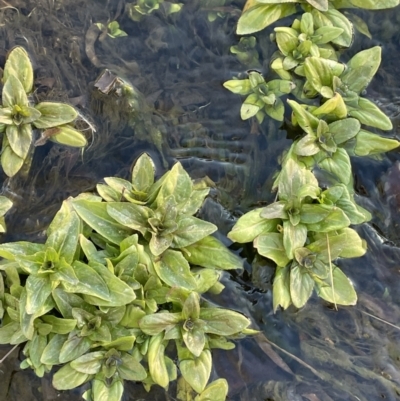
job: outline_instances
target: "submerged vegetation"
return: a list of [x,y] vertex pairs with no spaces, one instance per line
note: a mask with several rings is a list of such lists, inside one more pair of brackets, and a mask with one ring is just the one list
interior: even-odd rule
[[[282,79],[273,81],[285,85],[288,90],[280,94],[292,92],[304,105],[288,99],[292,114],[292,124],[301,128],[303,135],[295,141],[283,157],[282,170],[275,179],[274,187],[277,191],[277,201],[265,207],[251,211],[241,217],[228,235],[232,240],[241,243],[252,241],[259,254],[275,262],[277,266],[273,286],[274,311],[280,306],[285,309],[292,304],[299,308],[305,305],[315,288],[320,297],[336,305],[355,305],[357,298],[351,282],[333,262],[338,258],[349,258],[363,256],[367,247],[354,229],[349,228],[350,224],[360,224],[371,219],[370,213],[355,203],[350,157],[374,155],[394,149],[400,145],[399,141],[383,137],[365,130],[362,125],[388,130],[392,129],[392,122],[373,102],[361,96],[377,71],[381,62],[381,48],[377,46],[357,53],[347,64],[339,62],[339,52],[334,45],[349,46],[353,40],[351,23],[337,8],[352,6],[377,9],[395,6],[399,2],[361,2],[295,1],[257,1],[249,0],[239,21],[237,33],[250,34],[263,29],[275,21],[296,11],[296,3],[302,3],[304,14],[289,27],[275,27],[273,37],[279,47],[270,66]],[[285,112],[283,102],[269,91],[261,74],[251,71],[248,79],[227,81],[224,86],[233,92],[242,95],[254,92],[245,99],[241,111],[242,120],[254,116],[262,123],[263,111],[275,119],[282,120]],[[318,180],[313,172],[316,168],[319,172]],[[288,83],[290,79],[293,83],[291,88]],[[316,99],[313,103],[306,99]],[[269,110],[279,110],[279,114]]]
[[[17,241],[0,244],[0,344],[24,345],[21,369],[31,368],[39,378],[59,366],[51,381],[56,390],[69,390],[84,385],[83,399],[120,401],[128,382],[140,382],[147,392],[154,386],[174,390],[179,401],[224,401],[228,394],[228,377],[215,380],[213,354],[218,349],[228,351],[235,349],[235,341],[252,334],[263,351],[286,373],[294,374],[288,364],[270,349],[270,343],[260,339],[257,325],[267,321],[267,311],[253,321],[247,313],[220,307],[219,301],[228,291],[222,283],[225,270],[243,271],[243,260],[214,235],[222,227],[208,222],[201,209],[210,192],[210,179],[205,177],[193,180],[179,161],[157,180],[156,165],[146,152],[134,163],[130,180],[108,176],[96,188],[65,200],[49,226],[42,241]],[[358,52],[345,65],[339,58],[353,40],[353,25],[341,8],[380,9],[397,6],[400,0],[248,0],[238,21],[237,33],[243,35],[238,44],[226,46],[239,62],[250,69],[245,80],[242,74],[224,83],[224,88],[245,97],[239,113],[242,119],[251,121],[253,133],[270,118],[291,127],[295,133],[294,141],[281,157],[281,171],[274,176],[275,201],[247,212],[240,217],[227,236],[232,242],[253,244],[255,257],[252,267],[266,270],[269,262],[273,265],[273,310],[304,307],[314,291],[332,305],[356,305],[357,294],[340,261],[366,255],[367,243],[351,226],[370,221],[371,213],[356,203],[351,157],[378,155],[398,147],[399,141],[377,134],[376,130],[392,130],[391,119],[364,95],[381,62],[381,48],[377,46]],[[18,172],[31,162],[33,147],[48,142],[80,148],[87,145],[86,137],[71,125],[79,115],[75,108],[60,102],[35,102],[33,70],[27,51],[17,45],[8,55],[4,70],[0,128],[4,131],[1,163],[6,176],[18,178]],[[106,97],[108,117],[123,112],[138,141],[152,141],[165,168],[165,131],[161,127],[165,112],[150,107],[148,98],[113,65],[114,71],[106,69],[94,85],[95,90]],[[86,34],[86,54],[95,67],[103,66],[95,53],[94,43],[110,40],[115,47],[133,33],[116,19],[123,11],[119,9],[111,19],[96,19]],[[160,16],[170,19],[190,5],[162,0],[139,0],[126,5],[125,16],[137,26]],[[264,78],[257,41],[264,40],[259,32],[280,19],[299,12],[290,26],[274,27],[270,38],[276,49],[269,61],[270,73]],[[200,4],[210,24],[226,19],[232,10],[225,0],[202,0]],[[146,41],[146,46],[155,54],[166,46],[157,26]],[[2,196],[0,200],[0,231],[5,232],[4,214],[13,207],[11,200]],[[190,119],[191,113],[177,102],[169,111],[175,124],[177,117]],[[263,388],[266,397],[287,401],[278,384],[273,390]],[[360,17],[352,16],[358,30],[368,36],[368,28]],[[189,95],[199,99],[196,114],[208,106],[195,91]],[[167,70],[180,68],[178,57],[170,57]],[[139,68],[135,61],[123,62],[136,74]],[[310,355],[319,362],[325,357],[311,348]],[[180,100],[188,95],[183,90],[174,95]],[[185,131],[199,129],[198,125],[188,124]],[[329,378],[302,364],[324,380]],[[34,141],[36,130],[41,130],[41,137]],[[366,377],[376,380],[376,376],[364,372]],[[195,48],[189,57],[196,59]],[[327,334],[322,341],[332,341]],[[125,137],[118,138],[123,146]],[[303,341],[304,353],[308,342]],[[169,34],[176,28],[171,24]]]
[[10,177],[14,176],[22,167],[27,160],[32,149],[33,141],[33,128],[43,130],[40,139],[35,142],[35,147],[49,140],[60,144],[77,147],[84,147],[87,143],[85,136],[70,125],[79,115],[73,107],[66,104],[51,102],[41,102],[32,106],[27,96],[32,92],[34,79],[32,65],[26,52],[22,47],[16,47],[9,54],[4,69],[3,78],[2,107],[0,111],[0,131],[5,133],[2,144],[1,163],[4,172]]

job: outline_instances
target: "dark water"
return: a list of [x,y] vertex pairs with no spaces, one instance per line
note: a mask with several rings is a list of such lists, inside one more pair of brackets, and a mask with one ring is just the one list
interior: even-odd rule
[[[202,217],[220,226],[219,236],[224,241],[236,218],[256,205],[272,201],[271,185],[282,151],[292,143],[286,126],[268,119],[260,126],[241,121],[239,115],[241,99],[223,88],[222,83],[254,66],[243,66],[228,49],[237,43],[235,24],[245,1],[226,1],[225,16],[210,23],[200,1],[187,1],[179,14],[167,17],[161,13],[155,13],[138,23],[132,21],[123,13],[125,0],[10,0],[0,2],[0,65],[4,65],[7,50],[20,44],[28,50],[35,68],[37,100],[59,100],[74,104],[82,115],[81,128],[93,133],[90,147],[84,153],[50,144],[36,148],[30,175],[11,179],[2,176],[2,192],[13,200],[15,206],[7,218],[8,232],[2,241],[21,240],[41,241],[47,226],[63,199],[94,188],[103,177],[115,175],[126,178],[135,159],[145,150],[153,157],[161,174],[178,159],[195,179],[207,175],[218,184],[202,210]],[[377,159],[352,159],[358,202],[371,211],[374,217],[371,223],[356,228],[367,241],[370,250],[363,258],[343,261],[340,265],[355,284],[359,297],[357,307],[334,309],[315,296],[301,311],[291,309],[274,315],[272,311],[271,282],[273,266],[256,258],[250,247],[232,247],[248,261],[242,273],[224,273],[223,280],[226,288],[218,302],[223,306],[240,310],[251,318],[266,336],[239,341],[235,351],[215,351],[213,377],[226,377],[230,385],[230,399],[239,401],[353,401],[400,400],[400,248],[399,214],[400,196],[399,151],[394,151]],[[388,11],[359,13],[368,23],[373,40],[357,35],[354,46],[343,54],[344,61],[358,51],[379,44],[383,49],[383,64],[366,94],[392,117],[395,128],[389,135],[398,137],[400,131],[399,38],[400,8]],[[20,370],[17,350],[0,367],[0,400],[80,400],[81,390],[60,393],[51,388],[51,377],[36,378],[33,373]],[[116,92],[102,93],[95,86],[96,79],[106,68],[138,89],[139,109],[134,113]],[[128,384],[124,396],[125,400],[174,400],[176,392],[172,385],[168,393],[156,387],[148,395],[140,385]],[[116,20],[127,33],[127,37],[113,39],[97,32],[92,23]],[[275,48],[265,34],[259,36],[259,57],[264,74],[268,74],[268,61]],[[1,346],[0,358],[11,348]]]

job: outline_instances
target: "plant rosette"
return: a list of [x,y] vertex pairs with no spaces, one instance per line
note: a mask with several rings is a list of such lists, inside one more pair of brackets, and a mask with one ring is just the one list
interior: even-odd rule
[[44,130],[42,136],[60,144],[78,147],[86,147],[87,141],[83,134],[77,131],[69,124],[77,118],[78,114],[74,108],[66,104],[50,102],[42,102],[32,107],[27,95],[33,90],[33,72],[32,65],[26,52],[22,47],[16,47],[9,54],[4,69],[2,99],[2,108],[0,108],[0,130],[5,131],[2,144],[1,164],[5,173],[11,177],[19,171],[27,158],[32,146],[33,128]]

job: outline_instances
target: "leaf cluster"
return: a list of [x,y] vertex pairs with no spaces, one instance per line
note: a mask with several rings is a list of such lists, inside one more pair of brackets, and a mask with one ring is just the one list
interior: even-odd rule
[[[274,311],[280,306],[286,308],[292,304],[299,308],[305,305],[314,289],[320,297],[335,304],[355,305],[357,297],[351,282],[334,263],[339,258],[361,257],[366,251],[366,244],[349,225],[364,223],[371,218],[370,213],[355,203],[350,157],[375,155],[399,147],[399,142],[365,130],[364,126],[385,130],[392,130],[392,121],[371,101],[361,96],[376,73],[381,63],[381,48],[377,46],[356,53],[346,65],[338,61],[337,47],[350,47],[353,34],[352,23],[337,9],[352,8],[380,9],[398,6],[399,0],[375,1],[337,0],[248,0],[238,23],[238,34],[249,34],[260,30],[285,16],[295,13],[300,5],[304,12],[290,27],[276,27],[272,36],[279,50],[273,55],[272,70],[282,78],[271,82],[294,82],[292,94],[300,100],[317,98],[320,104],[301,104],[293,100],[287,100],[292,112],[292,125],[300,127],[302,134],[294,142],[283,158],[282,169],[275,180],[274,187],[277,191],[276,201],[268,206],[250,211],[241,217],[228,235],[230,239],[239,243],[252,242],[258,253],[277,264],[273,288]],[[283,104],[259,73],[252,71],[248,80],[230,80],[223,85],[232,92],[247,96],[241,110],[242,119],[256,116],[261,124],[260,109],[279,121],[284,115]],[[268,104],[269,110],[279,109],[279,118],[268,110],[262,103]],[[319,179],[314,173],[317,169]]]
[[241,260],[211,235],[217,227],[194,216],[210,190],[203,181],[194,183],[179,163],[156,181],[153,161],[144,153],[135,164],[130,181],[114,177],[105,178],[105,184],[98,184],[98,194],[84,194],[64,202],[48,229],[46,243],[13,242],[0,245],[0,255],[3,259],[0,265],[0,344],[25,344],[23,352],[26,357],[21,368],[32,368],[40,378],[55,366],[62,365],[53,378],[54,388],[61,390],[72,389],[90,381],[92,386],[84,395],[87,400],[121,400],[125,380],[141,381],[147,390],[154,384],[165,388],[181,373],[181,392],[193,393],[196,400],[226,400],[227,382],[222,380],[207,385],[212,372],[212,348],[232,349],[235,345],[230,341],[248,332],[249,320],[240,313],[217,307],[203,299],[202,294],[209,292],[217,294],[224,289],[219,280],[221,270],[241,268]]
[[127,13],[132,20],[137,22],[141,21],[144,17],[149,15],[153,12],[159,10],[161,7],[166,15],[168,15],[179,12],[184,4],[182,3],[175,3],[167,1],[161,0],[137,0],[136,3],[130,3],[126,4],[126,9]]
[[34,78],[32,64],[25,50],[21,47],[15,47],[8,55],[5,65],[3,77],[2,104],[0,108],[0,132],[5,132],[2,142],[1,163],[4,172],[10,177],[14,176],[22,167],[25,161],[32,150],[34,135],[32,130],[37,129],[42,130],[42,142],[50,140],[59,144],[77,147],[84,147],[87,143],[85,136],[73,128],[71,124],[77,117],[78,113],[73,107],[63,103],[47,102],[32,104],[28,95],[32,92]]

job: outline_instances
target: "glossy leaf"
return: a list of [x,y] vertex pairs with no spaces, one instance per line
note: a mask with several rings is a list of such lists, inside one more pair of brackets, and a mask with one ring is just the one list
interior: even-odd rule
[[252,242],[259,234],[270,232],[275,230],[279,220],[269,220],[264,218],[259,215],[264,208],[257,208],[240,217],[232,229],[228,234],[228,238],[229,238],[233,241],[241,243]]
[[290,259],[293,259],[293,254],[294,250],[298,248],[303,247],[306,241],[307,237],[307,226],[303,224],[298,224],[294,226],[288,221],[283,221],[283,242],[284,248],[286,252],[286,256]]
[[232,269],[242,269],[242,260],[232,252],[216,238],[212,236],[208,236],[189,246],[182,249],[185,259],[191,264],[213,269],[229,270]]
[[28,99],[25,91],[23,86],[19,80],[13,75],[9,75],[3,87],[2,97],[3,107],[7,107],[14,108],[14,106],[18,106],[20,109],[24,106],[28,106]]
[[118,245],[124,238],[132,234],[132,230],[116,222],[107,212],[107,202],[94,202],[83,200],[75,200],[71,203],[78,214],[86,223],[110,242]]
[[228,393],[228,382],[224,379],[218,379],[207,386],[205,390],[195,398],[195,401],[225,401]]
[[75,129],[69,125],[61,125],[57,127],[57,133],[49,138],[52,142],[73,147],[85,147],[87,144],[87,140],[84,134]]
[[118,368],[118,372],[121,378],[125,380],[140,381],[144,380],[147,376],[146,370],[144,368],[134,357],[127,353],[123,353],[121,357],[122,364]]
[[252,92],[252,88],[249,79],[244,79],[242,80],[236,79],[232,80],[229,80],[223,83],[223,86],[230,91],[236,94],[244,95],[248,95]]
[[314,281],[307,272],[305,272],[303,268],[297,265],[292,267],[290,273],[290,293],[292,300],[293,304],[298,308],[303,307],[311,296],[314,286]]
[[151,158],[148,154],[144,153],[139,157],[134,166],[132,172],[132,182],[133,188],[137,191],[146,192],[154,182],[155,166]]
[[273,307],[275,313],[280,305],[283,309],[287,309],[292,303],[291,299],[290,290],[290,266],[288,265],[284,267],[280,266],[277,266],[273,283]]
[[89,353],[83,355],[78,358],[74,359],[70,364],[72,368],[79,372],[89,374],[95,374],[99,372],[105,355],[105,351],[98,351]]
[[29,152],[31,146],[32,140],[32,129],[30,124],[22,124],[18,126],[14,125],[10,125],[6,127],[6,133],[9,145],[14,153],[21,158],[24,159],[26,158]]
[[190,267],[187,261],[183,256],[181,252],[177,251],[170,250],[166,250],[159,258],[160,259],[155,262],[154,266],[158,276],[167,284],[172,287],[177,286],[184,288],[188,290],[194,290],[196,287],[196,283],[190,271]]
[[382,51],[380,46],[375,46],[375,47],[361,51],[351,58],[347,64],[346,69],[340,77],[343,83],[347,85],[349,90],[353,91],[359,94],[366,88],[376,73],[381,62],[381,53]]
[[211,372],[212,365],[212,361],[211,352],[208,350],[204,350],[199,357],[192,359],[188,359],[180,361],[179,365],[182,375],[185,379],[197,393],[201,393],[205,388],[209,379]]
[[217,230],[217,228],[214,224],[204,221],[192,216],[188,216],[180,219],[179,218],[177,230],[173,234],[172,247],[177,248],[183,248],[193,244],[201,240],[211,234]]
[[393,126],[389,118],[373,103],[369,100],[364,98],[358,98],[358,108],[348,107],[349,115],[356,118],[363,124],[378,128],[384,130],[392,130]]
[[365,130],[360,130],[360,131],[356,138],[356,142],[354,148],[354,154],[358,156],[366,156],[383,153],[398,148],[400,144],[400,142],[394,139],[385,138],[367,131]]
[[181,314],[177,313],[154,313],[156,314],[145,315],[139,322],[139,326],[142,331],[147,334],[153,336],[157,335],[163,331],[168,331],[178,324],[182,319]]
[[121,401],[124,389],[123,384],[120,380],[116,380],[109,385],[107,385],[104,381],[96,379],[92,381],[92,388],[93,400]]
[[5,173],[8,177],[12,177],[17,174],[22,167],[25,159],[19,157],[15,152],[13,152],[10,146],[4,137],[3,142],[3,146],[1,156],[1,165]]
[[272,260],[279,266],[286,266],[289,261],[286,255],[285,250],[283,243],[283,235],[280,233],[267,233],[261,235],[255,239],[254,243],[254,247],[257,248],[259,254],[268,258]]
[[78,387],[84,383],[88,380],[90,376],[88,374],[84,374],[75,370],[69,364],[64,366],[55,373],[53,377],[52,383],[54,388],[58,390],[69,390]]
[[3,75],[3,82],[6,82],[10,76],[17,78],[21,83],[26,93],[30,93],[32,91],[33,83],[34,78],[32,65],[28,55],[25,49],[19,46],[12,49],[8,55],[5,65]]
[[260,31],[273,23],[279,19],[292,14],[297,10],[294,4],[257,4],[257,3],[245,11],[244,12],[239,19],[236,33],[239,35],[245,35]]
[[164,333],[159,334],[151,337],[149,344],[148,353],[148,361],[150,373],[152,378],[154,382],[162,387],[167,388],[169,381],[169,377],[165,361],[164,355],[165,347],[163,344],[163,339]]
[[316,289],[319,296],[327,301],[335,304],[346,305],[355,305],[357,301],[357,296],[353,286],[351,282],[341,270],[337,267],[333,265],[332,267],[333,269],[333,287],[330,279],[330,275],[324,282],[322,280],[316,282]]
[[41,117],[34,121],[35,127],[43,129],[55,127],[69,123],[76,119],[78,115],[77,111],[71,106],[63,103],[47,102],[43,102],[36,105],[35,108],[41,113]]
[[204,332],[209,333],[225,336],[232,335],[238,333],[249,326],[250,322],[245,316],[237,312],[230,310],[219,308],[200,308],[200,319],[205,321]]
[[319,166],[325,170],[330,172],[336,176],[340,181],[346,185],[350,183],[352,175],[351,164],[348,154],[344,149],[338,148],[336,152],[330,157],[325,158],[318,163]]

